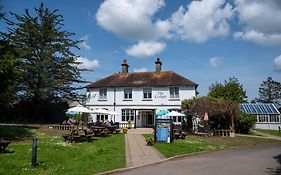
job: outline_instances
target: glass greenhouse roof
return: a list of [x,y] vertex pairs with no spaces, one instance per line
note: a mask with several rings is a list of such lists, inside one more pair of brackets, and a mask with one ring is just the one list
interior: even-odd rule
[[240,104],[240,107],[241,111],[246,112],[244,113],[255,114],[280,114],[276,107],[275,108],[274,104],[249,104],[243,103],[245,104]]

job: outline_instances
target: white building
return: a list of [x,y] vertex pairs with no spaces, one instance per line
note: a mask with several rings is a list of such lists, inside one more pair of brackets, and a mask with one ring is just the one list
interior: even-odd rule
[[[86,106],[93,110],[99,108],[111,110],[123,114],[120,116],[109,116],[97,115],[93,116],[94,121],[99,120],[105,121],[106,120],[120,123],[122,128],[122,124],[126,124],[128,120],[131,120],[133,125],[136,124],[136,127],[152,127],[154,124],[155,112],[164,109],[177,110],[181,110],[181,100],[188,99],[195,97],[197,92],[197,84],[179,75],[172,71],[161,71],[161,66],[162,64],[159,58],[155,61],[156,68],[155,72],[128,72],[128,65],[125,59],[122,64],[122,73],[115,73],[107,77],[86,86],[87,90],[87,99]],[[180,118],[175,118],[175,122],[180,122]]]
[[278,130],[281,125],[281,118],[280,113],[274,104],[265,104],[261,103],[255,104],[251,104],[243,103],[245,104],[240,104],[240,108],[243,112],[254,115],[257,117],[257,122],[254,128],[261,129]]

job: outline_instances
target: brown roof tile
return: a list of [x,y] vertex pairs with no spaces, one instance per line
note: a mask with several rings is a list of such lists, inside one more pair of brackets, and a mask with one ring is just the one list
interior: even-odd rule
[[179,75],[172,71],[161,71],[160,73],[152,72],[135,72],[123,74],[121,73],[116,73],[109,76],[103,79],[97,81],[86,86],[86,88],[90,88],[111,87],[153,87],[174,86],[198,86],[197,84]]

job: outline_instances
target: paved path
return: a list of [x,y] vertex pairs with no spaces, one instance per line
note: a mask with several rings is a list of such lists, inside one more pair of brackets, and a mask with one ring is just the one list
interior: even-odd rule
[[144,138],[142,134],[150,134],[154,131],[150,128],[139,128],[135,129],[130,129],[126,135],[125,140],[126,138],[126,163],[127,167],[138,166],[148,164],[162,160],[164,157],[156,150],[151,146],[146,146],[146,143]]
[[181,174],[192,175],[238,175],[281,175],[281,143],[277,144],[271,144],[263,145],[252,148],[244,148],[228,150],[195,155],[171,160],[160,163],[147,166],[126,171],[122,172],[118,172],[114,174],[135,175],[175,175]]

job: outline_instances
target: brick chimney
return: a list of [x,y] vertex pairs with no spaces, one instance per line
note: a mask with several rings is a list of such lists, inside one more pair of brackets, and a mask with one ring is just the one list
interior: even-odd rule
[[160,73],[161,71],[161,67],[162,63],[160,59],[161,58],[157,58],[156,62],[155,60],[156,71],[155,69],[156,73]]
[[122,67],[122,74],[125,73],[123,74],[128,73],[128,69],[129,65],[128,66],[127,61],[128,60],[124,59],[122,65],[121,63]]

